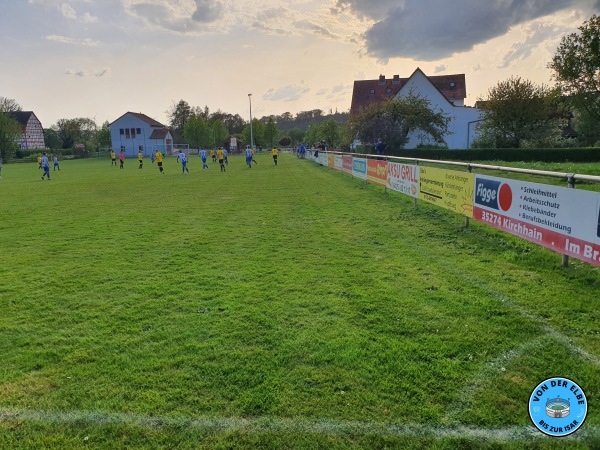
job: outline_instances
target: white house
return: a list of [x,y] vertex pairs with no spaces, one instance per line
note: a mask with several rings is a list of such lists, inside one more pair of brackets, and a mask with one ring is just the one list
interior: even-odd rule
[[[441,112],[450,118],[447,135],[445,137],[445,141],[449,149],[469,149],[476,135],[476,123],[481,120],[480,109],[463,105],[466,94],[466,86],[464,74],[446,75],[427,77],[418,67],[409,78],[400,78],[397,74],[391,79],[387,79],[382,75],[376,80],[355,81],[351,110],[351,114],[358,114],[371,104],[394,98],[406,96],[411,92],[429,100],[431,109],[436,112]],[[419,144],[430,145],[435,144],[417,133],[411,133],[405,148],[409,149],[416,148]]]
[[168,128],[157,121],[141,113],[127,112],[109,125],[111,136],[112,147],[117,153],[123,149],[126,157],[132,157],[137,156],[139,149],[144,156],[149,156],[158,150],[162,151],[165,150],[167,154],[172,154],[173,150],[173,138]]
[[[476,123],[480,121],[481,117],[479,108],[463,106],[463,102],[456,104],[448,99],[429,79],[418,67],[408,80],[402,87],[396,95],[396,98],[407,96],[412,92],[428,99],[430,103],[430,108],[435,112],[440,112],[450,118],[448,128],[448,132],[444,139],[449,149],[468,149],[476,136]],[[434,144],[416,133],[410,133],[408,142],[405,147],[406,149],[415,148],[420,144]]]

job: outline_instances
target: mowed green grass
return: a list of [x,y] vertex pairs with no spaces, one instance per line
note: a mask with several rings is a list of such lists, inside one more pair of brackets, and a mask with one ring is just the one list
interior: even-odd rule
[[[476,223],[464,229],[464,219],[422,202],[415,208],[411,199],[284,153],[275,168],[269,155],[257,155],[258,164],[248,170],[241,156],[232,156],[226,174],[210,161],[210,171],[202,171],[199,158],[190,158],[191,175],[183,175],[174,158],[167,158],[164,176],[147,159],[141,171],[134,160],[126,160],[124,171],[110,166],[109,160],[64,161],[49,181],[42,181],[36,164],[5,164],[0,185],[0,448],[206,448],[598,448],[600,444],[600,270],[575,260],[563,270],[560,255]],[[571,378],[584,388],[589,401],[589,417],[579,433],[557,440],[532,430],[527,411],[529,394],[540,381],[555,375]]]

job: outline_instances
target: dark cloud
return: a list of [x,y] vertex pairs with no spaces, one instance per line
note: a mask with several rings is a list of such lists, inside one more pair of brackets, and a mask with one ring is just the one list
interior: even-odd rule
[[222,17],[224,6],[220,1],[216,0],[195,0],[196,6],[196,10],[192,16],[192,20],[203,23],[209,23],[213,22],[217,20]]
[[394,57],[403,57],[431,61],[450,56],[455,53],[470,50],[476,45],[504,34],[513,26],[557,12],[568,8],[590,13],[597,9],[600,4],[600,0],[488,0],[475,2],[471,0],[430,0],[426,1],[414,0],[381,0],[374,8],[372,0],[338,0],[336,6],[341,11],[351,11],[358,17],[376,20],[363,36],[368,54],[383,59]]

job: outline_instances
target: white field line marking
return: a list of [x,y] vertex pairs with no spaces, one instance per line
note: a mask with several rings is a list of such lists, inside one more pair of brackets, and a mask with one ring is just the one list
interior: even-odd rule
[[504,370],[511,361],[533,348],[540,347],[545,339],[550,339],[546,336],[541,336],[536,339],[524,342],[517,346],[505,352],[483,366],[470,380],[456,397],[447,411],[446,415],[446,419],[453,423],[459,422],[462,416],[470,405],[477,393],[485,387],[486,383],[498,373]]
[[[568,347],[573,352],[583,357],[595,365],[600,367],[600,358],[590,353],[583,348],[577,345],[567,336],[557,331],[549,325],[542,319],[530,313],[503,294],[497,291],[481,281],[458,269],[451,263],[445,265],[445,269],[477,288],[485,292],[511,309],[539,326],[542,331]],[[418,253],[421,258],[439,263],[441,257],[431,258],[426,248],[416,242],[412,242],[411,247]]]
[[[90,425],[124,425],[152,429],[168,428],[217,432],[237,432],[256,433],[265,432],[339,436],[367,436],[372,435],[390,437],[459,438],[482,439],[495,442],[507,442],[530,441],[534,439],[551,439],[539,432],[532,426],[518,426],[499,428],[474,428],[462,426],[449,427],[414,424],[402,425],[352,421],[292,419],[269,417],[245,419],[241,418],[209,417],[190,418],[149,416],[121,413],[109,413],[90,411],[47,411],[0,408],[0,422],[29,422],[60,425],[78,423],[84,423]],[[600,434],[600,428],[584,427],[568,439],[581,440]]]
[[523,308],[513,302],[508,297],[476,279],[450,266],[448,269],[461,278],[468,282],[472,285],[484,291],[502,303],[538,325],[547,335],[567,346],[570,350],[586,359],[595,365],[600,367],[600,358],[590,353],[583,348],[577,345],[567,336],[559,332],[546,323],[540,318],[528,312]]

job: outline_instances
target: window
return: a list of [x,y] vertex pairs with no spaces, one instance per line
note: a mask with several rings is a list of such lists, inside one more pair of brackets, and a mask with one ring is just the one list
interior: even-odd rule
[[135,129],[137,130],[137,134],[140,135],[141,133],[141,129],[139,128]]
[[135,128],[131,128],[131,133],[132,139],[135,139],[136,135],[136,131]]
[[121,146],[120,148],[121,152],[125,152],[125,146]]
[[370,92],[371,95],[374,95],[375,93],[375,89],[371,89]]
[[450,82],[449,86],[451,87],[449,88],[454,88],[455,87],[455,83],[454,82]]
[[126,129],[125,130],[125,135],[126,139],[129,139],[130,137],[130,129],[128,128]]
[[124,129],[121,128],[120,131],[120,135],[124,135]]
[[388,94],[392,92],[392,89],[391,88],[387,88],[386,90],[386,94],[387,92]]
[[138,148],[139,151],[142,152],[143,152],[143,145],[140,145]]

